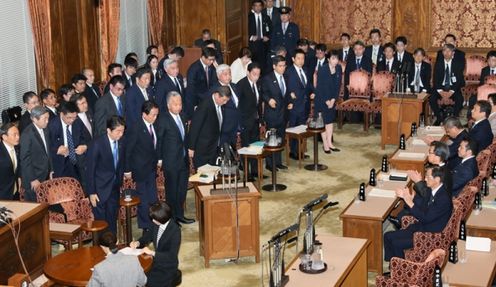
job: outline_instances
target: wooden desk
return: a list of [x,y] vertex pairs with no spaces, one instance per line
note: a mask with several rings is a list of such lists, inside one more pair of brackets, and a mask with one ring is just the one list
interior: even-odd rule
[[381,148],[384,149],[386,144],[394,144],[398,145],[400,134],[410,135],[411,125],[415,121],[419,127],[419,117],[422,112],[426,115],[428,115],[428,102],[429,94],[422,93],[413,98],[407,97],[395,97],[391,94],[388,95],[382,98],[381,102]]
[[248,159],[253,159],[257,160],[257,168],[258,176],[257,180],[258,188],[261,189],[261,185],[263,181],[263,160],[270,154],[264,150],[263,150],[261,154],[254,155],[250,154],[240,154],[244,159],[244,176],[245,182],[248,182],[248,169],[249,171],[248,165],[249,167]]
[[[496,240],[496,209],[487,208],[483,208],[477,215],[474,210],[471,213],[466,223],[467,231],[468,236],[486,237],[491,238],[491,240]],[[490,185],[490,194],[482,200],[486,203],[492,202],[493,204],[496,196],[496,187]]]
[[126,220],[125,233],[125,240],[127,245],[129,245],[132,240],[132,234],[131,213],[131,207],[136,206],[140,204],[140,198],[136,196],[132,196],[130,200],[126,201],[126,199],[124,198],[120,198],[120,207],[124,206],[125,208],[125,216]]
[[285,138],[286,152],[286,163],[289,168],[290,164],[290,159],[289,155],[290,151],[290,141],[293,139],[297,140],[298,144],[298,166],[300,170],[302,166],[302,160],[304,160],[303,156],[306,149],[307,138],[309,138],[313,136],[314,135],[308,132],[297,133],[289,131],[286,128]]
[[[44,270],[46,277],[58,284],[70,286],[86,286],[92,275],[91,269],[97,264],[104,260],[106,255],[100,246],[94,246],[90,247],[85,247],[62,253],[48,260],[45,265]],[[153,257],[142,254],[138,258],[143,269],[146,272],[150,270],[153,261]]]
[[[387,217],[391,212],[399,199],[395,198],[378,197],[368,196],[372,186],[366,186],[366,201],[352,200],[340,215],[343,226],[343,236],[348,237],[369,239],[370,244],[367,249],[368,267],[368,271],[375,271],[382,275],[383,263],[383,231],[382,226]],[[392,190],[406,186],[409,182],[395,181],[384,181],[381,187],[377,188]],[[356,189],[358,191],[358,185]]]
[[[466,252],[467,262],[463,263],[458,262],[457,264],[447,263],[442,273],[443,277],[448,276],[450,286],[463,287],[481,287],[492,286],[492,282],[495,276],[496,268],[496,241],[491,241],[491,252],[482,252],[470,251]],[[465,241],[457,240],[458,250],[465,250]]]
[[[13,224],[17,229],[20,221],[21,228],[18,241],[20,246],[21,253],[25,262],[28,271],[33,279],[42,274],[43,265],[51,256],[51,248],[49,234],[48,209],[48,204],[30,203],[15,201],[0,201],[0,206],[4,206],[13,211],[14,215]],[[8,226],[2,226],[0,230],[0,284],[7,284],[8,278],[17,273],[24,273],[17,251],[12,232]]]
[[328,266],[328,270],[320,274],[308,274],[304,273],[299,270],[300,260],[298,256],[289,267],[286,273],[289,277],[289,281],[284,287],[319,286],[367,286],[367,248],[369,245],[369,241],[364,239],[341,237],[337,237],[326,234],[321,234],[316,237],[323,244],[322,249],[324,253],[324,260]]
[[[209,267],[209,263],[210,259],[218,259],[233,258],[237,256],[237,245],[236,210],[234,195],[232,199],[229,194],[217,195],[210,195],[210,190],[214,187],[211,185],[197,185],[195,188],[195,200],[199,227],[200,255],[203,255],[205,260],[205,267]],[[259,235],[259,199],[262,195],[252,182],[246,184],[250,191],[246,193],[238,193],[239,222],[240,256],[255,256],[256,262],[260,262]]]

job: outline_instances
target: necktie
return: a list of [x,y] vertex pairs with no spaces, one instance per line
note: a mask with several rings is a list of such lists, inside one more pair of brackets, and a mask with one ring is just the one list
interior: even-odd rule
[[300,78],[303,85],[304,86],[306,86],[306,83],[305,78],[303,72],[302,68],[301,70],[300,68]]
[[185,134],[183,125],[180,119],[179,115],[176,115],[175,117],[176,125],[177,125],[181,135],[181,137],[184,141],[184,136]]
[[152,141],[155,148],[156,146],[156,142],[154,134],[152,125],[150,123],[149,128],[149,133],[152,139]]
[[122,118],[123,114],[122,103],[120,97],[117,97],[117,108],[118,116],[121,116]]
[[219,130],[221,130],[222,124],[222,115],[221,106],[217,105],[216,106],[216,110],[219,123]]
[[209,86],[209,70],[208,66],[205,66],[205,70],[206,78],[207,86]]
[[93,87],[94,86],[90,86],[90,88],[96,97],[98,97],[98,95]]
[[494,75],[495,73],[495,69],[493,69],[495,68],[491,69],[491,75]]
[[399,62],[402,62],[402,56],[400,55],[398,55],[398,58]]
[[357,69],[358,69],[362,68],[360,66],[360,59],[357,59],[356,61],[356,65]]
[[450,65],[446,64],[445,71],[445,77],[444,82],[445,90],[449,90],[451,85],[450,80],[450,75],[449,66]]
[[287,26],[286,23],[283,23],[283,34],[287,34],[286,33]]
[[390,64],[390,61],[386,61],[387,70],[390,71],[391,71],[390,66],[389,62]]
[[15,152],[14,148],[9,148],[9,154],[12,162],[13,168],[14,173],[17,167],[17,164]]
[[319,71],[322,66],[322,62],[324,61],[319,61],[318,69]]
[[149,99],[146,89],[143,89],[142,91],[145,101],[148,101]]
[[118,161],[119,161],[118,148],[117,141],[113,141],[112,144],[113,145],[112,150],[113,157],[114,163],[114,168],[117,169]]
[[279,84],[282,95],[284,97],[286,91],[285,86],[284,79],[282,75],[281,75],[279,79]]
[[261,15],[258,15],[257,20],[257,36],[261,39],[263,38],[262,25],[261,19]]
[[267,13],[267,14],[272,21],[272,9],[269,10],[268,8]]
[[182,92],[181,87],[177,78],[177,77],[174,78],[175,84],[177,88],[180,93]]
[[377,51],[373,46],[373,49],[372,60],[375,65],[377,62]]
[[67,141],[69,152],[69,158],[70,162],[74,165],[76,164],[76,156],[74,143],[72,135],[69,129],[69,127],[67,124],[66,129],[66,133]]
[[348,50],[344,51],[345,55],[344,54],[344,59],[346,62],[348,54]]
[[44,145],[45,151],[48,155],[48,151],[46,141],[44,134],[44,130],[42,129],[40,129],[40,136]]
[[420,66],[418,66],[416,67],[415,80],[415,91],[417,94],[420,90]]
[[157,248],[160,239],[161,239],[162,236],[165,230],[165,229],[160,226],[157,233],[156,246]]
[[254,83],[252,83],[252,91],[255,96],[257,100],[257,104],[258,102],[258,96],[256,92],[256,88]]

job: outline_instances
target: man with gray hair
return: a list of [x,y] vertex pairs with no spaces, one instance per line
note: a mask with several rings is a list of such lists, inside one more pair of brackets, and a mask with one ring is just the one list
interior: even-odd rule
[[49,150],[50,144],[49,132],[47,127],[49,116],[48,110],[44,107],[38,106],[31,110],[31,117],[32,123],[26,127],[21,136],[20,143],[20,158],[22,174],[22,185],[25,191],[25,200],[28,201],[36,202],[36,190],[42,182],[52,177],[53,172]]
[[449,117],[445,120],[444,125],[445,131],[449,138],[449,147],[450,155],[447,160],[447,165],[450,170],[457,166],[460,160],[458,156],[458,149],[462,140],[463,140],[469,137],[468,133],[463,127],[459,119],[455,117]]
[[226,103],[225,108],[225,119],[222,126],[221,133],[220,141],[220,145],[222,145],[226,142],[232,146],[235,147],[237,140],[237,134],[239,130],[239,124],[241,116],[238,108],[239,102],[239,97],[240,93],[236,85],[231,82],[232,78],[230,66],[226,64],[222,64],[218,66],[216,71],[218,80],[213,86],[210,90],[211,93],[220,86],[224,86],[229,88],[231,93],[230,100]]
[[179,73],[179,66],[177,60],[173,59],[165,59],[163,65],[165,71],[165,75],[156,83],[156,101],[159,106],[160,111],[164,112],[168,110],[167,109],[166,96],[172,91],[177,92],[181,97],[184,101],[185,90],[183,78]]

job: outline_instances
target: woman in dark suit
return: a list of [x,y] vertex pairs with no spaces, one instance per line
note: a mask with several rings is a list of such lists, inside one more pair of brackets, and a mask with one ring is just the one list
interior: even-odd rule
[[331,153],[331,151],[337,152],[341,151],[335,147],[332,142],[333,128],[333,123],[336,117],[336,104],[339,94],[342,76],[342,72],[341,65],[339,65],[339,54],[335,51],[331,51],[328,65],[326,65],[319,69],[317,75],[317,83],[314,101],[315,107],[315,113],[321,113],[325,124],[325,132],[322,133],[323,147],[325,153]]

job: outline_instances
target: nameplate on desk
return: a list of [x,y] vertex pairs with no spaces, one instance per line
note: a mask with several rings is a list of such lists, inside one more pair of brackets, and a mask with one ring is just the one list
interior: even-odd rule
[[408,177],[409,176],[405,173],[395,172],[391,172],[389,176],[389,180],[394,181],[407,181]]
[[466,241],[466,251],[471,251],[490,252],[491,246],[491,239],[489,238],[481,237],[477,237],[467,236]]
[[389,190],[376,188],[372,188],[370,192],[369,191],[368,196],[377,197],[395,198],[396,196],[395,191],[393,190]]
[[[234,188],[232,188],[231,192],[228,188],[224,189],[213,189],[213,187],[210,191],[210,195],[220,195],[233,194],[236,192]],[[238,193],[249,193],[249,191],[250,191],[248,187],[238,187],[237,190]]]
[[421,160],[425,158],[425,154],[424,153],[406,152],[402,152],[404,151],[400,152],[399,151],[398,156],[399,158],[414,159]]

